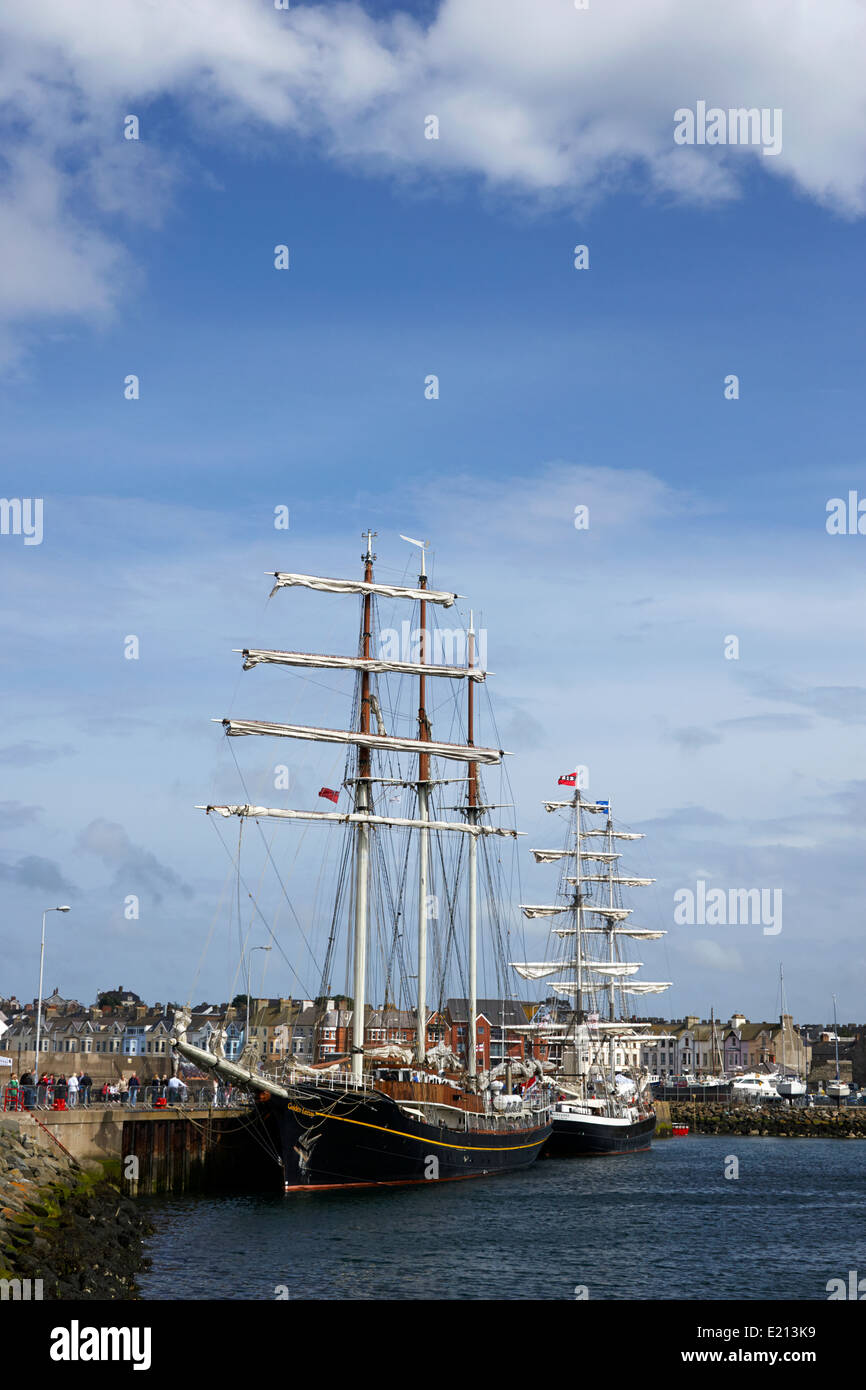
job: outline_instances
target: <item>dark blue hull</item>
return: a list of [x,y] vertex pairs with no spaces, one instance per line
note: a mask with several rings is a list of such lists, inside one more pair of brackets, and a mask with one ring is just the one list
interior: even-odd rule
[[544,1150],[545,1155],[563,1157],[597,1156],[635,1152],[649,1149],[656,1126],[655,1114],[628,1125],[605,1124],[603,1120],[588,1119],[584,1121],[579,1117],[557,1119],[555,1112],[552,1118],[552,1132]]
[[552,1131],[546,1112],[540,1113],[539,1122],[455,1111],[439,1124],[411,1116],[390,1097],[375,1091],[338,1091],[314,1085],[293,1087],[289,1101],[273,1097],[267,1105],[282,1156],[286,1189],[389,1185],[449,1181],[520,1170],[535,1161]]

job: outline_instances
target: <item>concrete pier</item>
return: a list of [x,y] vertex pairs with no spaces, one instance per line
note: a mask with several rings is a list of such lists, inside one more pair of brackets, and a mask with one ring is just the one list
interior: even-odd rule
[[177,1107],[158,1110],[107,1106],[60,1111],[20,1111],[3,1113],[3,1126],[37,1139],[43,1149],[55,1148],[76,1160],[112,1160],[119,1162],[123,1191],[130,1196],[201,1190],[282,1190],[282,1171],[260,1122],[248,1107],[238,1109]]

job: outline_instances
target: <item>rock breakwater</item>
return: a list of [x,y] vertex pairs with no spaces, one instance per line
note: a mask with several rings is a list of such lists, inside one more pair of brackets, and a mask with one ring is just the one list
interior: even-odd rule
[[756,1107],[746,1105],[734,1106],[724,1102],[670,1102],[671,1123],[688,1125],[691,1134],[729,1134],[745,1136],[806,1137],[852,1139],[866,1139],[866,1112],[848,1107],[796,1107],[778,1103]]
[[110,1164],[91,1162],[78,1163],[44,1137],[19,1124],[0,1121],[0,1279],[40,1281],[43,1299],[68,1300],[128,1300],[137,1298],[136,1273],[147,1265],[143,1253],[143,1239],[152,1229],[133,1201],[121,1194],[119,1171],[114,1173]]

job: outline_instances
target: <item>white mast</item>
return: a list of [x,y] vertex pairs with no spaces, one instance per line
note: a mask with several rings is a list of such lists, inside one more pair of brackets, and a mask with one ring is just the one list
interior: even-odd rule
[[[351,1069],[354,1080],[359,1081],[363,1078],[366,995],[369,863],[369,824],[359,821],[356,830],[356,863],[354,931],[353,1016]],[[362,814],[369,810],[369,784],[371,757],[369,748],[361,746],[359,750],[358,778],[355,795],[355,810]],[[364,591],[361,638],[362,654],[367,659],[371,654],[372,600],[371,590]],[[363,670],[361,677],[360,728],[363,733],[370,732],[370,673]],[[368,530],[366,534],[365,583],[372,584],[372,538],[376,533]]]
[[[469,962],[468,1041],[467,1072],[473,1089],[477,1071],[476,1045],[477,983],[477,836],[471,835],[469,843],[468,866],[469,871],[468,894],[469,937],[468,948]],[[469,823],[475,825],[477,818],[478,793],[477,784],[477,763],[471,762],[468,768],[468,799],[467,816]],[[474,742],[474,682],[468,681],[467,745],[473,746]],[[468,631],[468,667],[473,667],[475,663],[475,642],[474,617],[470,610],[470,625]]]
[[785,1008],[784,993],[783,970],[783,964],[780,962],[780,999],[781,1015],[780,1019],[782,1032],[782,1075],[784,1079],[786,1075],[785,1034]]
[[582,953],[583,949],[582,930],[582,901],[580,847],[581,837],[580,806],[579,790],[575,790],[575,855],[577,867],[576,900],[577,906],[575,940],[575,979],[576,987],[574,1001],[574,1040],[576,1051],[576,1075],[581,1076],[581,1045],[579,1039],[579,1023],[582,1004]]
[[[615,907],[614,898],[614,862],[611,857],[607,862],[608,870],[608,901],[611,908]],[[610,964],[615,964],[615,939],[610,929],[613,925],[613,921],[608,921],[608,960]],[[612,1023],[615,1019],[614,977],[611,973],[609,980],[609,1019]],[[613,823],[609,810],[606,828],[608,833],[608,854],[613,855],[613,841],[612,837]],[[613,1059],[613,1047],[611,1042],[611,1075],[612,1081],[614,1076]]]
[[[423,828],[419,833],[418,866],[418,913],[417,922],[418,958],[416,1036],[416,1059],[423,1063],[426,1055],[427,971],[428,859],[429,832]],[[429,818],[429,754],[420,751],[418,758],[417,803],[419,821],[426,822]],[[426,711],[425,675],[422,670],[419,679],[418,740],[427,741],[430,737],[430,726]],[[401,534],[402,539],[420,548],[421,572],[419,576],[419,591],[426,591],[427,584],[425,551],[430,542],[417,540]],[[420,601],[420,622],[421,634],[419,660],[422,667],[427,660],[426,601],[423,597]]]

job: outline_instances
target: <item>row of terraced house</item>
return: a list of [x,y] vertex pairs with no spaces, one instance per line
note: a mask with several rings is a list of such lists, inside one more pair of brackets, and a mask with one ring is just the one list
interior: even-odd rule
[[[131,1001],[111,1008],[86,1007],[55,992],[43,1001],[38,1070],[58,1075],[86,1071],[98,1082],[135,1071],[143,1082],[171,1071],[171,1034],[173,1009]],[[265,1070],[292,1061],[305,1064],[347,1054],[351,1043],[353,1013],[345,999],[323,1001],[257,998],[250,1005],[250,1038]],[[479,1000],[476,1024],[477,1067],[486,1070],[507,1058],[525,1057],[527,1010],[515,1001]],[[237,1061],[244,1046],[245,1009],[204,1003],[194,1006],[186,1040],[208,1051],[219,1029],[226,1028],[225,1056]],[[23,1007],[14,999],[3,1001],[7,1025],[0,1041],[0,1056],[9,1056],[12,1071],[18,1075],[34,1066],[36,1038],[36,1002]],[[369,1048],[414,1047],[417,1014],[412,1010],[367,1007],[364,1041]],[[440,1043],[465,1061],[468,1030],[468,1000],[450,999],[444,1009],[429,1011],[426,1032],[428,1050]]]

